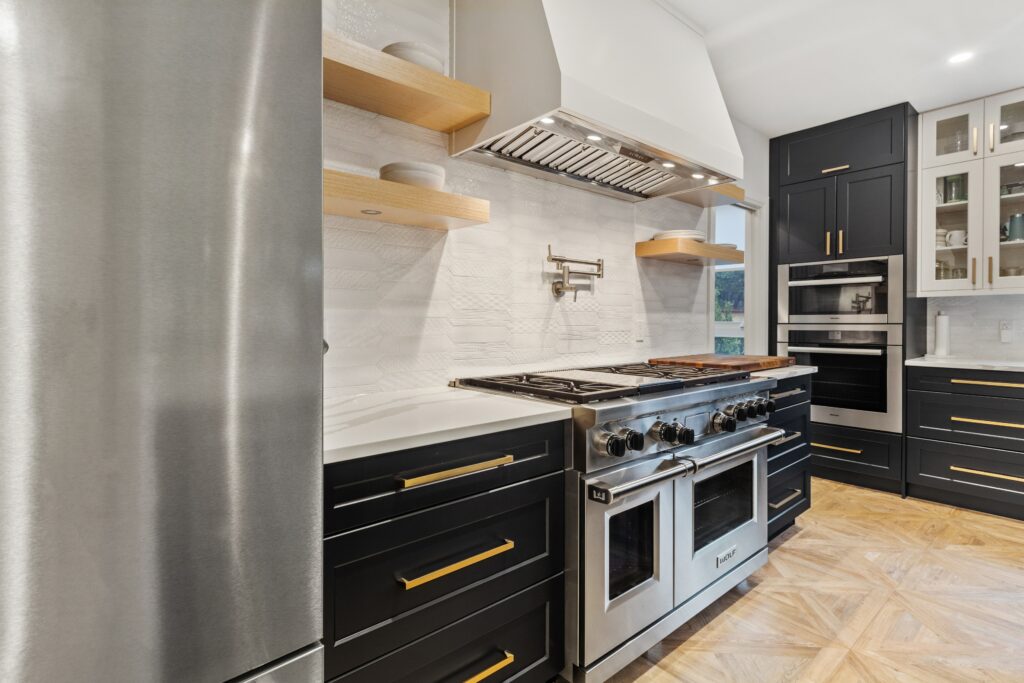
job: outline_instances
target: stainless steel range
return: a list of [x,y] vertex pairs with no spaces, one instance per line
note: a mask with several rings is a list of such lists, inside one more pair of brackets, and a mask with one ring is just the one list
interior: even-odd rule
[[775,408],[767,393],[777,383],[772,379],[751,379],[749,373],[639,363],[582,369],[457,380],[456,385],[574,404],[573,467],[569,477],[567,527],[570,563],[567,582],[568,666],[563,675],[576,682],[603,682],[763,565],[767,561],[766,446],[784,436],[784,431],[767,427],[767,414]]

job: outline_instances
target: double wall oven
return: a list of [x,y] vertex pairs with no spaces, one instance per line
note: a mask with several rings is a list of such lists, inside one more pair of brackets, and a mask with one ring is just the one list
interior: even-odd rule
[[903,260],[901,256],[819,263],[783,265],[779,267],[779,297],[778,354],[795,357],[799,364],[818,366],[818,372],[812,376],[812,396],[811,419],[815,422],[897,433],[902,432],[903,325]]

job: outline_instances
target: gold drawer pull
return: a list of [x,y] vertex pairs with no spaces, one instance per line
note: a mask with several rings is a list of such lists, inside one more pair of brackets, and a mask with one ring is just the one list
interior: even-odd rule
[[959,417],[954,416],[950,417],[951,421],[974,424],[1020,429],[1024,429],[1024,424],[995,421],[993,421]]
[[490,558],[514,549],[515,545],[514,541],[506,539],[501,545],[495,547],[410,580],[403,577],[396,578],[408,590],[415,588],[483,561]]
[[801,388],[794,389],[779,393],[771,394],[769,396],[771,399],[776,400],[790,397],[805,393],[805,389]]
[[838,166],[822,169],[820,173],[825,174],[832,172],[838,171],[845,170],[850,168],[850,164],[846,164]]
[[497,458],[438,472],[412,477],[397,477],[401,489],[407,489],[458,477],[464,475],[497,468],[514,462],[514,455],[504,455]]
[[831,255],[831,232],[826,230],[825,234],[826,250],[826,255]]
[[952,471],[987,477],[1012,481],[1020,483],[1024,483],[1024,477],[1019,477],[989,472],[956,466],[951,465],[949,469]]
[[852,449],[840,447],[829,445],[813,442],[811,442],[811,446],[815,447],[847,453],[854,454],[862,454],[864,450],[856,449]]
[[843,256],[844,252],[844,241],[843,239],[844,235],[844,231],[841,227],[838,231],[838,254]]
[[465,679],[464,683],[479,683],[497,672],[513,663],[515,660],[514,654],[508,651],[503,651],[505,655],[503,659],[473,676],[469,678]]
[[773,510],[779,509],[802,495],[802,490],[798,489],[792,489],[792,493],[776,503],[769,503],[768,507]]
[[972,385],[1024,389],[1024,383],[1016,383],[993,381],[970,380],[964,379],[952,379],[949,381],[953,384]]

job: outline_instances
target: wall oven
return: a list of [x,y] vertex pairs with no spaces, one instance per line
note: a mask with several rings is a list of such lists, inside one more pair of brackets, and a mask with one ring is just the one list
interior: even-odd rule
[[778,323],[851,323],[898,324],[903,322],[903,256],[885,257],[816,263],[780,265],[778,275]]
[[784,324],[778,326],[778,355],[795,357],[798,364],[817,366],[818,372],[811,376],[812,395],[811,420],[815,422],[897,433],[902,433],[902,386],[903,364],[902,325],[806,324]]

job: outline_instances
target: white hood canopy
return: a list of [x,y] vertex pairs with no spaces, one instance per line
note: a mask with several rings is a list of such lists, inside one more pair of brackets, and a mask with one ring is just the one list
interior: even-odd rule
[[679,193],[742,178],[743,158],[702,37],[653,0],[453,0],[453,63],[455,77],[492,92],[492,116],[451,134],[451,153],[634,201]]

